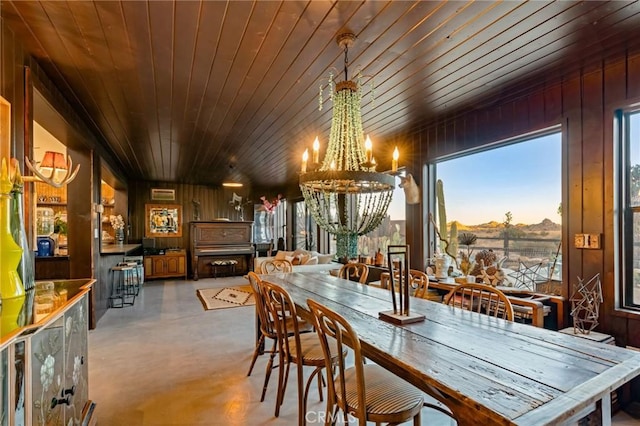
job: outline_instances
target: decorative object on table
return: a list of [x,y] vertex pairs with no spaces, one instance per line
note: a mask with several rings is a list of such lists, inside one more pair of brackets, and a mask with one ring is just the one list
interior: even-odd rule
[[125,224],[122,215],[111,215],[109,218],[111,225],[114,230],[114,237],[117,244],[124,244],[124,230]]
[[145,204],[145,238],[160,237],[182,237],[182,206],[174,204]]
[[458,244],[466,246],[466,252],[460,250],[460,258],[459,267],[461,271],[464,275],[469,275],[471,271],[475,265],[475,261],[471,259],[471,254],[473,253],[473,249],[471,246],[475,245],[477,241],[477,236],[473,233],[468,232],[464,232],[458,235]]
[[1,162],[0,177],[0,260],[0,297],[3,301],[6,299],[16,299],[21,298],[24,302],[25,290],[17,270],[19,264],[22,258],[22,249],[16,242],[13,237],[10,223],[11,221],[11,193],[13,185],[9,177],[7,161],[4,157]]
[[54,255],[55,247],[55,242],[53,238],[49,236],[37,236],[37,257],[49,257]]
[[448,271],[449,267],[450,257],[446,255],[436,254],[433,258],[433,263],[435,267],[435,278],[440,279],[446,279],[449,275]]
[[384,256],[379,248],[375,256],[375,258],[374,265],[378,267],[382,267],[384,263]]
[[602,288],[599,273],[598,273],[585,283],[584,280],[578,277],[578,284],[573,294],[570,299],[571,303],[571,310],[570,314],[573,318],[574,326],[574,333],[588,334],[598,326],[599,312],[600,303],[603,303]]
[[518,270],[509,274],[510,277],[514,278],[513,283],[513,287],[522,288],[533,291],[537,291],[537,284],[547,282],[549,278],[542,274],[541,271],[544,267],[544,261],[541,261],[529,266],[519,259],[519,265]]
[[29,246],[24,222],[23,201],[23,195],[24,183],[20,172],[18,160],[12,158],[11,163],[11,173],[13,176],[12,180],[13,184],[11,192],[11,217],[10,221],[12,234],[15,241],[22,249],[22,253],[20,262],[18,266],[18,274],[25,290],[29,290],[34,287],[35,279],[34,265],[32,257],[32,251]]
[[[311,161],[307,150],[303,153],[299,183],[306,205],[318,226],[329,233],[335,235],[337,240],[337,258],[357,258],[357,237],[375,230],[387,216],[387,212],[392,196],[397,172],[398,156],[397,147],[392,160],[392,170],[388,173],[377,172],[371,140],[365,141],[362,125],[361,108],[362,87],[361,82],[363,76],[357,72],[355,81],[349,80],[348,69],[348,51],[355,41],[355,34],[348,32],[337,35],[337,43],[344,52],[344,80],[335,84],[333,71],[329,76],[328,88],[332,93],[333,108],[330,135],[324,159],[320,163],[319,156],[320,143],[317,138],[314,142]],[[321,84],[319,104],[322,110],[322,92],[324,88]]]
[[471,271],[471,275],[477,276],[481,275],[481,271],[486,268],[496,264],[498,259],[496,253],[491,249],[484,249],[475,254],[475,265]]
[[506,256],[498,260],[497,255],[490,249],[477,252],[475,258],[475,265],[469,275],[476,277],[476,281],[489,285],[496,286],[502,285],[506,279],[506,275],[502,269],[502,263],[506,260]]
[[[410,250],[409,245],[390,245],[387,252],[389,269],[389,286],[391,295],[393,310],[379,312],[379,319],[396,324],[407,324],[422,321],[426,318],[424,315],[410,313],[410,288],[411,283],[410,276]],[[398,288],[398,303],[396,303],[396,288]],[[399,281],[397,285],[394,281],[395,277]]]
[[242,285],[238,286],[219,288],[199,289],[195,292],[202,303],[205,310],[210,310],[255,305],[255,300],[253,292],[250,285]]

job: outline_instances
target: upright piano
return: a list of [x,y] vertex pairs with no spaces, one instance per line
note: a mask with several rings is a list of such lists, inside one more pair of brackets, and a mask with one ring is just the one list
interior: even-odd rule
[[252,263],[254,255],[254,247],[251,241],[253,222],[249,221],[194,221],[190,222],[190,250],[193,279],[198,280],[200,276],[208,277],[212,275],[211,262],[215,260],[237,260],[235,269],[236,274],[243,275],[252,269]]

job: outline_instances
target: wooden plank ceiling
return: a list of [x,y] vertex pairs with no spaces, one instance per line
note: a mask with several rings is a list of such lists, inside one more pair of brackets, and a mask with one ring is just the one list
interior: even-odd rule
[[638,2],[551,2],[321,1],[307,1],[2,1],[2,18],[68,99],[91,124],[99,139],[111,150],[130,179],[218,185],[228,175],[231,164],[236,178],[262,186],[276,186],[296,181],[301,154],[317,134],[326,145],[331,119],[331,103],[325,90],[323,111],[318,111],[318,88],[333,68],[343,69],[343,55],[334,39],[346,27],[358,36],[349,53],[351,74],[358,68],[375,84],[375,99],[363,97],[363,125],[372,137],[382,169],[390,164],[390,145],[402,143],[402,137],[425,126],[437,116],[476,105],[491,96],[505,95],[533,84],[550,84],[564,75],[632,47],[640,41],[640,7]]

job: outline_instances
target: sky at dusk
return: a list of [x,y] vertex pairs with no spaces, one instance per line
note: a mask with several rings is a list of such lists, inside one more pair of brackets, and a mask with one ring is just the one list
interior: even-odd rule
[[557,133],[531,140],[443,162],[437,163],[437,177],[443,181],[447,218],[448,223],[454,220],[467,225],[475,225],[492,221],[503,222],[505,218],[505,213],[510,211],[513,215],[512,224],[522,223],[529,224],[538,223],[547,218],[556,223],[561,223],[561,216],[556,212],[561,202],[561,134]]

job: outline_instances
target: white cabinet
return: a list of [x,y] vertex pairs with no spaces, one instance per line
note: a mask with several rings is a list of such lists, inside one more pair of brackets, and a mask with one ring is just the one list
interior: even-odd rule
[[[89,398],[88,379],[88,299],[90,286],[95,280],[69,280],[55,282],[56,290],[67,290],[68,299],[48,315],[34,323],[28,324],[14,331],[2,342],[4,348],[0,356],[0,365],[2,369],[0,404],[0,425],[57,425],[62,426],[91,424],[96,421],[92,417],[95,405]],[[25,303],[24,312],[32,312],[33,294],[28,294]],[[28,318],[22,321],[30,322]]]

